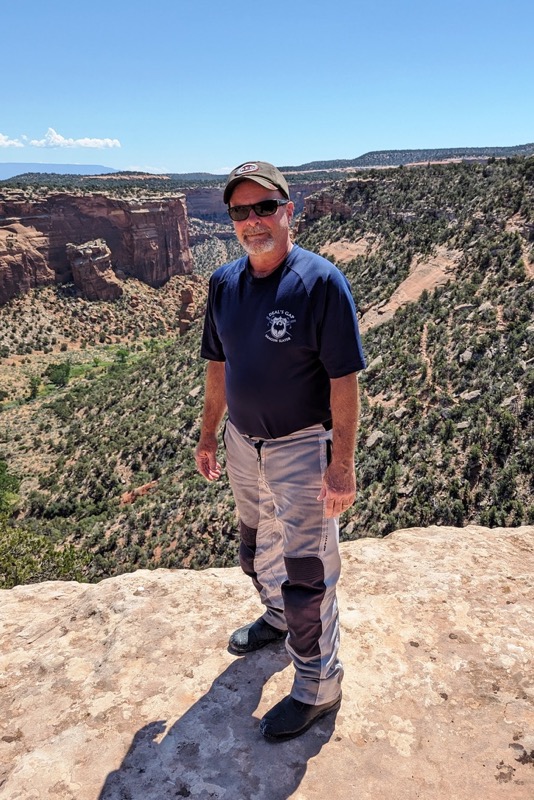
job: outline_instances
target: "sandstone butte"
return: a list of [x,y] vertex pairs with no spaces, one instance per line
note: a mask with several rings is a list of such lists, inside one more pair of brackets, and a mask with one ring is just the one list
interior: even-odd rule
[[233,800],[518,800],[534,799],[534,525],[507,530],[468,526],[462,529],[440,527],[403,529],[382,540],[366,539],[342,544],[343,572],[340,587],[344,698],[336,719],[324,719],[302,737],[278,746],[265,742],[258,733],[258,720],[290,687],[292,672],[282,644],[239,659],[227,651],[228,632],[258,614],[254,590],[239,568],[194,571],[144,570],[89,585],[56,581],[2,591],[0,794],[3,800],[168,800],[182,797]]

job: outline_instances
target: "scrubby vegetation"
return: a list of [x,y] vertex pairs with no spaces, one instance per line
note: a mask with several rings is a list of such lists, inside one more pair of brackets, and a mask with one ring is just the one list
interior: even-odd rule
[[360,306],[380,305],[409,273],[411,263],[421,254],[429,256],[439,247],[460,253],[454,281],[401,308],[390,321],[365,333],[365,348],[371,365],[376,358],[379,364],[362,375],[364,405],[359,468],[360,494],[345,536],[383,535],[403,526],[476,522],[490,526],[534,523],[533,389],[534,385],[534,159],[484,164],[436,166],[366,176],[332,188],[334,208],[349,208],[318,219],[304,233],[300,241],[311,249],[342,239],[352,242],[366,235],[379,244],[371,256],[359,256],[343,266]]
[[[456,253],[450,282],[401,307],[390,320],[366,330],[363,341],[370,367],[362,376],[362,420],[358,458],[358,502],[342,519],[343,539],[384,535],[395,529],[412,525],[481,523],[489,526],[534,523],[534,341],[534,159],[515,159],[484,164],[455,164],[357,174],[329,188],[332,212],[307,221],[297,239],[301,245],[320,251],[329,243],[370,241],[373,246],[340,266],[350,278],[359,307],[365,311],[384,304],[417,262],[443,251]],[[201,317],[178,337],[175,317],[163,316],[164,328],[157,323],[156,303],[129,316],[116,304],[88,304],[72,299],[71,326],[79,313],[90,314],[85,323],[86,353],[94,359],[92,346],[108,348],[84,370],[79,370],[66,333],[54,343],[32,398],[28,373],[23,394],[4,399],[0,422],[0,454],[10,475],[17,474],[17,503],[5,511],[0,536],[0,567],[9,583],[76,574],[90,581],[140,567],[234,565],[237,551],[235,512],[226,478],[209,485],[196,474],[192,457],[201,413],[204,365],[198,357]],[[232,241],[198,222],[194,247],[200,286],[205,291],[207,274],[219,263],[238,254]],[[58,325],[52,306],[38,324],[29,325],[23,342],[34,342],[33,336],[54,335]],[[21,552],[19,573],[5,568],[6,542],[35,542]],[[153,313],[152,344],[140,347],[146,330],[130,338],[128,325],[145,314],[148,326]],[[10,306],[0,310],[4,347],[18,318]],[[44,553],[42,571],[28,563],[30,550]],[[98,343],[99,330],[116,338]],[[39,318],[41,292],[32,297]]]
[[209,277],[216,267],[242,256],[243,252],[233,233],[232,225],[196,219],[189,219],[189,231],[196,274]]
[[[26,392],[32,378],[47,377],[46,372],[59,363],[55,373],[56,377],[67,360],[71,366],[70,374],[75,377],[115,358],[118,352],[126,348],[129,353],[139,353],[170,337],[174,337],[202,308],[206,291],[205,282],[194,276],[174,276],[161,290],[155,290],[136,280],[129,280],[124,283],[124,295],[117,301],[96,303],[80,298],[73,285],[49,286],[15,298],[0,309],[0,400],[14,401],[20,399]],[[193,302],[184,309],[184,291],[193,296]]]
[[90,554],[69,544],[54,545],[46,536],[37,534],[22,525],[14,525],[9,521],[17,504],[20,481],[16,475],[9,472],[6,462],[0,460],[0,589],[7,589],[20,584],[36,582],[51,579],[80,580],[84,578],[86,565],[91,559]]

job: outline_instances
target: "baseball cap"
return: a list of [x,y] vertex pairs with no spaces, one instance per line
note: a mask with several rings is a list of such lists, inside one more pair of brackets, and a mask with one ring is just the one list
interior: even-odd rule
[[274,166],[268,162],[256,161],[250,161],[242,164],[235,168],[229,175],[224,191],[223,199],[225,204],[229,203],[233,191],[236,185],[244,180],[251,180],[268,189],[278,189],[289,200],[289,188],[286,180],[280,171]]

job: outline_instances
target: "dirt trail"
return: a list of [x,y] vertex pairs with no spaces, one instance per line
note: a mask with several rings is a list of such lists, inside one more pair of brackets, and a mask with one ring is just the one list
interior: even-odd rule
[[420,351],[421,357],[427,367],[426,380],[427,385],[431,385],[433,380],[433,374],[431,361],[428,355],[427,349],[428,333],[428,322],[425,322],[423,328],[421,336]]
[[529,252],[527,246],[524,244],[522,248],[522,256],[524,263],[525,267],[525,271],[528,279],[534,279],[534,262],[530,261],[529,256]]
[[534,279],[534,262],[530,260],[528,244],[525,238],[526,235],[524,221],[520,214],[516,214],[506,222],[505,230],[508,232],[518,233],[521,237],[521,241],[522,259],[524,263],[526,275],[528,279]]

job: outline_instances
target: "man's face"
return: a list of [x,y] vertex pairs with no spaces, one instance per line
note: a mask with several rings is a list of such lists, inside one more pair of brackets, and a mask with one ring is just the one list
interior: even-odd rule
[[[287,205],[280,206],[274,215],[265,217],[258,217],[252,208],[247,219],[243,221],[233,223],[236,236],[246,252],[250,255],[257,255],[281,250],[287,247],[289,236],[289,228],[294,206],[290,201]],[[230,199],[230,206],[253,204],[268,199],[284,199],[283,194],[277,190],[269,190],[250,180],[244,180],[235,187]]]

